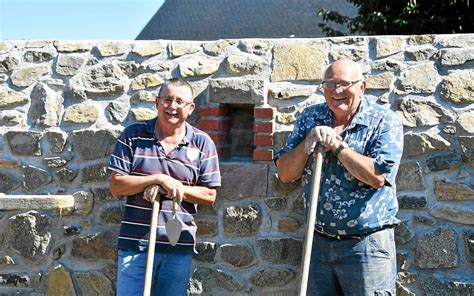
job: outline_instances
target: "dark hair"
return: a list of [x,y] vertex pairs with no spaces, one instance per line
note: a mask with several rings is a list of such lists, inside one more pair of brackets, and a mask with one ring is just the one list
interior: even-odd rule
[[167,87],[171,86],[176,87],[184,87],[188,89],[190,91],[192,99],[194,97],[193,92],[193,90],[189,82],[182,78],[178,77],[179,78],[171,78],[164,82],[161,86],[159,91],[158,96],[161,96],[161,93],[164,88]]

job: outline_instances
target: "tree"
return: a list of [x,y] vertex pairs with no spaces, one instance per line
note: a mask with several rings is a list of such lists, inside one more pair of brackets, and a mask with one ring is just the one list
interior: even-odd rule
[[[346,0],[358,7],[358,15],[352,18],[342,15],[335,11],[331,11],[326,9],[320,9],[318,13],[322,17],[325,22],[334,22],[346,26],[350,33],[365,33],[369,35],[391,35],[400,34],[404,35],[415,34],[473,33],[474,19],[469,0],[395,0],[391,1],[387,0]],[[326,23],[319,23],[319,26],[327,36],[340,36],[345,34],[332,28]]]

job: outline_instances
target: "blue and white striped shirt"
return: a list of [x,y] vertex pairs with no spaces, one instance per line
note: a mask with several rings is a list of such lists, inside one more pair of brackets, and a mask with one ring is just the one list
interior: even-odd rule
[[[109,169],[124,175],[136,175],[140,176],[156,174],[165,174],[181,181],[184,185],[197,186],[203,186],[212,188],[221,186],[221,179],[217,151],[214,143],[210,137],[205,133],[187,123],[185,136],[179,145],[167,155],[159,142],[155,137],[155,119],[133,124],[125,128],[118,140],[109,161]],[[122,220],[118,242],[118,248],[143,251],[147,248],[149,235],[149,227],[151,218],[152,204],[143,199],[143,192],[132,196],[128,196]],[[182,231],[178,243],[174,247],[170,245],[165,229],[166,222],[172,218],[172,201],[161,195],[160,212],[158,219],[156,251],[169,252],[192,253],[195,245],[196,227],[194,220],[197,210],[197,205],[183,201],[177,211],[177,217],[182,225]]]

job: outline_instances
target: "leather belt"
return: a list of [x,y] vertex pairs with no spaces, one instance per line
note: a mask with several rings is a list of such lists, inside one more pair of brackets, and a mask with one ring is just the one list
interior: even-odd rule
[[316,234],[323,237],[330,239],[336,240],[340,240],[355,239],[360,240],[364,237],[356,235],[336,235],[324,233],[316,231],[315,232]]
[[329,239],[338,240],[342,240],[355,239],[360,240],[367,236],[376,232],[394,227],[394,225],[387,225],[383,227],[376,230],[361,234],[345,235],[338,235],[330,234],[322,232],[315,230],[315,234]]

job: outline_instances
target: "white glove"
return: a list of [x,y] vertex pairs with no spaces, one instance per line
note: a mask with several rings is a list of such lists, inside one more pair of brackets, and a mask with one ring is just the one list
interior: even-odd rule
[[342,138],[333,128],[326,126],[317,126],[311,130],[309,134],[306,136],[304,145],[305,151],[308,155],[312,154],[318,142],[322,144],[325,148],[325,152],[336,148],[338,143]]

